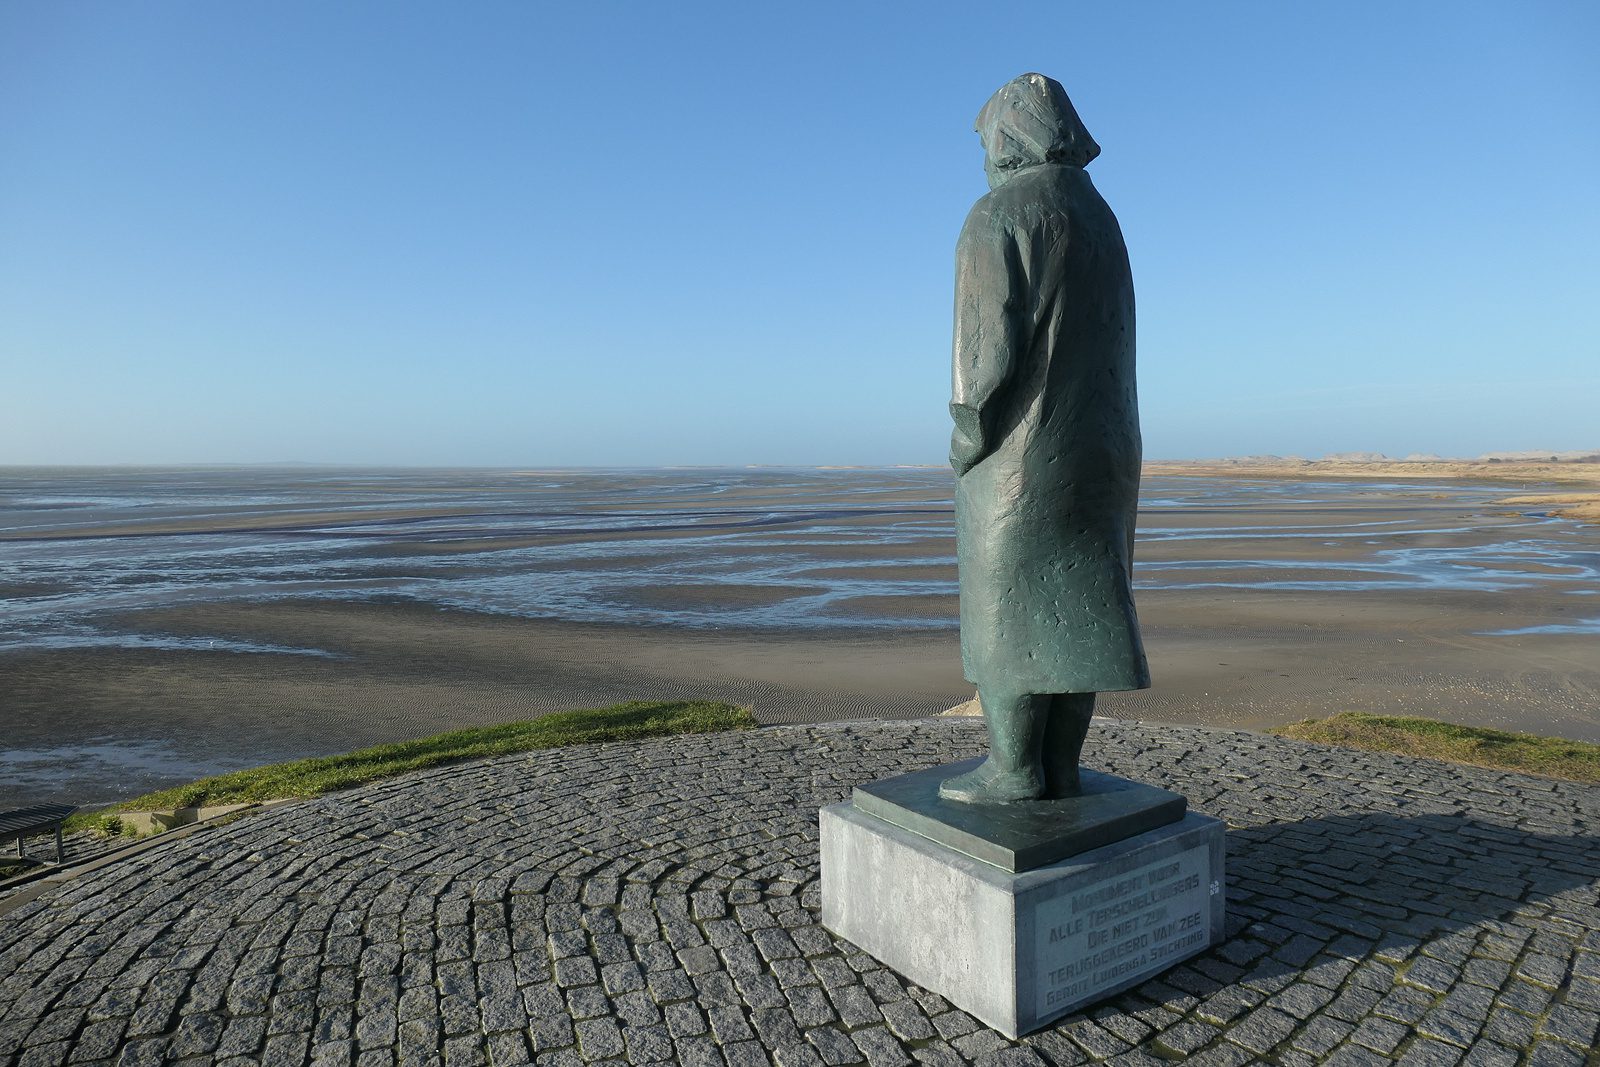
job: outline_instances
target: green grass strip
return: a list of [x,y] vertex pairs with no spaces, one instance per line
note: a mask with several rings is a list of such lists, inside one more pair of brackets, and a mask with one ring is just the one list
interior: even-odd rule
[[1465,726],[1429,719],[1344,712],[1322,720],[1307,720],[1270,731],[1294,739],[1433,759],[1479,767],[1528,773],[1586,783],[1600,783],[1600,744]]
[[449,763],[567,745],[746,729],[756,724],[748,709],[706,701],[669,702],[634,702],[601,709],[577,710],[518,721],[461,730],[413,740],[371,747],[342,755],[302,759],[223,774],[141,796],[98,811],[75,815],[66,823],[66,829],[106,828],[117,811],[159,811],[177,808],[259,802],[278,799],[311,797]]

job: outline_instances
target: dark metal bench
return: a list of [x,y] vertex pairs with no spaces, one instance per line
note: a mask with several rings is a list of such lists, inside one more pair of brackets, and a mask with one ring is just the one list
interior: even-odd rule
[[38,805],[32,807],[0,812],[0,844],[15,838],[18,858],[26,858],[23,839],[28,835],[54,829],[55,839],[55,861],[58,865],[63,860],[62,822],[77,810],[75,806],[65,805]]

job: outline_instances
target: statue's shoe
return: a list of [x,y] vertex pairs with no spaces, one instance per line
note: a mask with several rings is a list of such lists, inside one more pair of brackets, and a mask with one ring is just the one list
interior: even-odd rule
[[966,803],[1007,803],[1041,798],[1044,792],[1044,785],[1041,774],[1036,770],[1003,771],[993,766],[992,760],[986,760],[970,772],[950,778],[941,783],[939,790],[940,797],[947,800]]

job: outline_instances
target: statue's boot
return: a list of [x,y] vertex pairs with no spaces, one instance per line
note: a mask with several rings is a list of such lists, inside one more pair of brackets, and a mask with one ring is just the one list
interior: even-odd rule
[[1007,770],[996,766],[992,756],[972,771],[948,779],[941,783],[938,793],[943,799],[969,803],[1003,803],[1037,799],[1044,794],[1045,782],[1038,768]]
[[1092,719],[1096,693],[1072,693],[1052,695],[1044,732],[1042,760],[1045,785],[1044,797],[1064,798],[1076,795],[1080,792],[1079,763],[1082,747]]
[[1007,803],[1040,798],[1045,792],[1045,778],[1040,756],[1049,698],[1028,694],[1016,695],[999,693],[980,687],[980,697],[990,738],[990,756],[974,770],[941,782],[939,793],[943,799],[969,803]]

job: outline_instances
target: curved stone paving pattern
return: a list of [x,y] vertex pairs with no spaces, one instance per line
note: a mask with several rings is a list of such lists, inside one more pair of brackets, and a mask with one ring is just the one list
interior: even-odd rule
[[817,924],[816,807],[844,798],[853,783],[978,753],[982,734],[976,721],[936,720],[796,727],[541,752],[439,769],[223,825],[89,874],[0,918],[0,1058],[9,1063],[299,1064],[676,1062],[709,1065],[1129,1063],[1434,1064],[1593,1064],[1600,1011],[1600,789],[1334,749],[1242,733],[1100,721],[1088,747],[1090,765],[1175,788],[1229,824],[1229,941],[1217,949],[1023,1042],[1010,1042],[831,936]]

